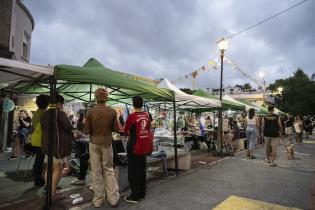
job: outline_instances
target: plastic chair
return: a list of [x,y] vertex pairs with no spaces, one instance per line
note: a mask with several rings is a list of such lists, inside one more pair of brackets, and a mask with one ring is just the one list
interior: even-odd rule
[[[20,157],[19,156],[18,167],[17,165],[17,170],[16,172],[19,177],[26,178],[30,168],[31,163],[33,160],[35,156],[33,153],[28,157],[27,157],[24,152],[24,154]],[[24,161],[25,162],[27,163],[27,167],[23,173],[23,169],[21,169],[21,165]]]

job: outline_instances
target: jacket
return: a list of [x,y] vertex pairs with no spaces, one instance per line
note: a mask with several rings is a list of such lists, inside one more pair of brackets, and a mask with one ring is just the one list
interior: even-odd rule
[[53,114],[56,114],[57,116],[56,122],[57,126],[57,130],[53,131],[55,132],[55,137],[53,140],[53,153],[54,157],[58,158],[62,158],[70,155],[71,154],[73,138],[72,127],[73,129],[72,125],[67,116],[63,111],[52,109],[45,111],[42,115],[40,121],[42,129],[42,149],[44,153],[44,154],[48,154],[48,141],[50,137],[49,130],[51,125],[50,124],[50,113],[52,110]]
[[113,132],[118,132],[119,130],[119,126],[116,112],[113,108],[109,107],[104,104],[97,104],[97,105],[88,111],[86,115],[84,127],[84,130],[83,130],[85,134],[90,134],[90,142],[96,144],[105,145],[105,147],[107,147],[111,146],[113,140],[112,133]]

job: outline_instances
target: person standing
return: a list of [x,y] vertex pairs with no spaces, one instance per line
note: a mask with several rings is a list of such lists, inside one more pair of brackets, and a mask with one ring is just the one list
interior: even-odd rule
[[259,122],[256,116],[255,115],[255,111],[252,107],[248,112],[248,116],[245,119],[246,134],[247,142],[247,157],[251,159],[254,159],[253,151],[257,140],[257,131],[259,127]]
[[[262,118],[262,128],[263,136],[265,141],[266,153],[266,162],[270,164],[270,166],[276,166],[275,161],[274,163],[276,156],[276,149],[277,145],[279,142],[279,138],[282,132],[282,125],[280,119],[278,115],[274,114],[274,107],[269,105],[268,110],[268,114]],[[271,158],[270,160],[270,156],[271,154]]]
[[41,145],[41,139],[42,131],[40,121],[42,115],[47,108],[49,104],[49,96],[44,94],[41,94],[36,97],[36,103],[38,107],[38,109],[34,112],[32,120],[33,132],[31,138],[31,143],[33,151],[36,154],[35,159],[33,167],[34,179],[34,185],[40,187],[40,186],[44,186],[45,182],[45,181],[42,176],[43,169],[43,165],[45,156],[42,150]]
[[298,113],[298,116],[297,114],[294,122],[294,127],[296,134],[296,142],[297,144],[301,144],[302,143],[303,133],[303,126],[302,128],[303,122],[301,117]]
[[[70,156],[72,148],[73,136],[72,129],[73,129],[72,125],[67,116],[65,112],[63,111],[64,99],[61,95],[56,95],[56,109],[54,110],[56,115],[56,132],[54,141],[53,146],[53,153],[52,176],[52,195],[53,200],[63,197],[62,195],[56,192],[58,184],[62,176],[62,166],[66,161],[66,157]],[[50,137],[50,117],[51,113],[50,110],[46,110],[42,115],[40,119],[40,122],[42,130],[42,136],[41,140],[42,140],[41,144],[43,152],[45,155],[45,160],[48,160],[48,144]],[[47,169],[45,175],[45,182],[47,186]]]
[[145,152],[141,152],[144,148],[143,142],[147,141],[150,133],[150,125],[151,121],[148,113],[142,110],[143,104],[143,98],[140,96],[134,96],[132,99],[133,103],[134,111],[128,118],[124,130],[125,135],[130,135],[127,144],[128,168],[128,180],[130,185],[131,191],[130,195],[124,197],[125,201],[133,203],[139,203],[140,199],[144,199],[146,194],[146,154]]
[[303,126],[306,133],[306,139],[308,139],[310,134],[311,136],[312,134],[313,126],[312,122],[310,118],[310,116],[307,116],[305,121],[304,122],[304,126]]
[[287,141],[290,145],[291,144],[293,143],[292,139],[293,127],[294,119],[290,113],[289,113],[286,120],[284,122],[285,130],[285,134],[287,137]]
[[91,169],[92,187],[94,192],[93,205],[97,208],[102,206],[106,197],[111,206],[114,208],[118,206],[119,198],[119,188],[115,176],[113,166],[113,158],[112,143],[113,139],[112,132],[118,132],[119,130],[118,118],[115,110],[105,104],[108,98],[108,91],[104,88],[98,88],[95,92],[96,106],[89,110],[86,115],[84,129],[84,134],[90,134],[89,152],[90,152]]

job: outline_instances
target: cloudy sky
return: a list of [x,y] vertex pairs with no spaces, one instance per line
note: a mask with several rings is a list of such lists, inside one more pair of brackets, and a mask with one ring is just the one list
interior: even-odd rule
[[[32,36],[31,62],[37,64],[60,64],[83,65],[89,58],[94,57],[108,67],[117,70],[148,77],[155,79],[164,78],[175,80],[207,64],[209,60],[218,59],[219,54],[216,42],[219,38],[228,36],[275,14],[303,0],[211,0],[106,0],[66,0],[24,0],[24,3],[31,12],[35,21],[35,27]],[[264,78],[267,83],[272,83],[276,79],[289,77],[299,66],[309,75],[315,72],[315,1],[309,0],[299,6],[253,29],[234,37],[229,40],[229,46],[225,55],[247,73],[258,79],[260,72],[264,72]],[[219,88],[219,71],[212,70],[201,72],[196,79],[195,88]],[[251,81],[238,72],[230,64],[224,64],[224,85],[244,84]],[[192,88],[192,78],[188,78],[176,86]]]

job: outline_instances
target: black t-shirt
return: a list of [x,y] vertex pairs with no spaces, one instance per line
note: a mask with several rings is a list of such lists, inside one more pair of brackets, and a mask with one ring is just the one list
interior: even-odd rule
[[[20,123],[19,129],[27,128],[27,129],[31,128],[31,121],[32,123],[31,117],[28,116],[22,120],[23,119],[19,118],[19,125]],[[27,126],[26,125],[23,121],[23,120],[28,123],[30,124]]]
[[268,113],[268,115],[264,117],[265,124],[264,129],[264,136],[269,137],[279,137],[279,127],[278,122],[279,116],[275,114],[269,115]]
[[285,127],[292,127],[294,122],[294,118],[292,117],[288,118],[288,119],[285,124]]

